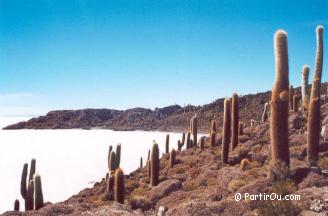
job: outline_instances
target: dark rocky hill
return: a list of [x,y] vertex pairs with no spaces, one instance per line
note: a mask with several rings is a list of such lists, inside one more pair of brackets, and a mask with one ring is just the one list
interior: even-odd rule
[[[85,129],[96,128],[100,128],[116,130],[149,130],[172,131],[182,131],[188,126],[191,118],[196,112],[200,118],[199,129],[202,132],[209,132],[210,123],[214,117],[218,120],[220,126],[222,121],[223,105],[224,99],[222,98],[211,103],[201,106],[194,106],[190,105],[183,107],[178,105],[174,105],[162,108],[157,108],[154,110],[142,108],[137,108],[125,110],[101,109],[66,110],[50,111],[46,115],[31,119],[25,122],[20,122],[6,127],[3,129],[64,129],[81,128]],[[249,126],[251,118],[258,122],[261,118],[261,114],[263,110],[264,103],[268,102],[271,92],[267,92],[240,96],[239,100],[240,120]],[[295,90],[300,94],[300,87]],[[327,89],[325,87],[321,89]]]

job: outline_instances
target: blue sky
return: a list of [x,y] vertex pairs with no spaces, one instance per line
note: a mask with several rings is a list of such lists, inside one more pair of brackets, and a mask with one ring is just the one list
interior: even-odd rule
[[[234,92],[241,94],[254,93],[271,89],[274,78],[273,35],[278,28],[288,31],[290,74],[290,82],[294,85],[300,85],[300,70],[304,64],[309,64],[311,79],[315,55],[315,27],[319,24],[328,27],[328,0],[294,1],[270,0],[266,1],[256,0],[251,1],[221,0],[119,0],[0,0],[0,115],[41,114],[53,109],[102,108],[126,109],[139,106],[152,108],[166,106],[172,104],[204,104],[221,97],[229,96]],[[327,82],[326,67],[327,58],[325,55],[324,62],[323,80]],[[327,50],[327,33],[324,33],[325,51]]]

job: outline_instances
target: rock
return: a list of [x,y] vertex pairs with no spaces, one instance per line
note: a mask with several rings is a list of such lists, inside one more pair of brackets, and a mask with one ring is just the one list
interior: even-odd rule
[[220,169],[217,174],[217,179],[218,185],[219,187],[227,189],[230,181],[233,179],[241,178],[244,175],[240,169],[235,167],[224,167]]
[[148,192],[147,196],[151,204],[154,205],[158,202],[157,201],[175,191],[179,190],[182,186],[181,182],[179,180],[171,179],[172,180],[167,180],[161,183],[154,187]]
[[292,203],[302,209],[311,209],[312,211],[317,210],[317,213],[323,213],[327,215],[328,211],[324,207],[328,201],[328,187],[313,187],[309,188],[301,189],[292,194],[294,195],[300,195],[300,200],[293,200]]
[[299,216],[327,216],[323,213],[317,213],[313,211],[305,210],[301,212],[300,212]]
[[298,184],[299,189],[309,188],[310,187],[319,187],[328,186],[328,178],[315,172],[311,171],[310,171],[302,181]]

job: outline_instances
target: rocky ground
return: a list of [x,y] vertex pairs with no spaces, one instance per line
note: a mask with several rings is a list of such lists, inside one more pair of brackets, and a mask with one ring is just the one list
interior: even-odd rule
[[[254,126],[246,126],[237,148],[229,152],[229,164],[225,165],[221,163],[221,129],[216,136],[216,146],[211,147],[208,136],[206,138],[205,147],[202,151],[198,148],[186,149],[177,152],[177,163],[173,168],[169,168],[169,154],[163,154],[160,160],[160,184],[154,187],[149,186],[148,167],[142,167],[130,174],[125,176],[126,193],[124,205],[108,200],[106,194],[107,183],[105,179],[100,180],[91,188],[85,189],[63,202],[53,204],[48,203],[38,211],[20,212],[7,212],[3,215],[43,215],[157,215],[158,209],[165,209],[165,215],[292,215],[315,216],[328,215],[328,141],[328,104],[327,95],[323,95],[322,110],[322,137],[320,143],[320,159],[317,167],[309,167],[306,162],[306,114],[300,110],[289,114],[289,139],[291,164],[289,178],[281,181],[270,181],[268,177],[271,151],[270,147],[269,124],[257,122]],[[290,194],[302,196],[300,201],[242,200],[238,202],[234,200],[236,193],[243,193],[255,194],[264,193],[269,194],[274,193],[283,195]],[[267,96],[263,96],[263,103],[267,101]],[[218,125],[222,124],[219,118]],[[262,104],[258,110],[263,108]],[[214,103],[214,107],[218,106]]]

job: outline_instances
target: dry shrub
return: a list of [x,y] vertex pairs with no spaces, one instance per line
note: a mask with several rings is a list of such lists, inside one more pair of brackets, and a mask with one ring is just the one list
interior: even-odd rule
[[228,190],[232,192],[234,192],[238,190],[240,188],[246,185],[247,185],[248,182],[244,179],[234,179],[230,181],[228,185]]
[[324,158],[320,158],[318,162],[318,167],[322,170],[328,170],[328,157],[322,157]]

